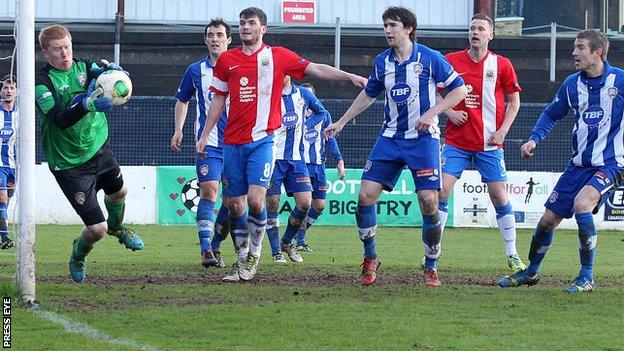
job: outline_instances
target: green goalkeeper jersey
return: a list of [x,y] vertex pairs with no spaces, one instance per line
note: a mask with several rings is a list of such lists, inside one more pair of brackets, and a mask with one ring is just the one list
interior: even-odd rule
[[66,71],[58,71],[48,64],[37,72],[35,91],[36,110],[40,119],[43,148],[45,156],[51,170],[63,170],[73,168],[84,163],[94,156],[99,149],[105,144],[108,138],[108,125],[106,115],[102,112],[92,112],[85,108],[81,102],[82,97],[86,97],[86,91],[90,82],[94,77],[89,70],[96,65],[84,59],[75,59],[72,67]]

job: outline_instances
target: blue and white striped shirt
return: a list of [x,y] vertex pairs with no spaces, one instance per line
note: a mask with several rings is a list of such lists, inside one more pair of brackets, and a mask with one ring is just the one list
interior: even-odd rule
[[12,169],[16,169],[16,153],[15,144],[17,136],[18,115],[18,111],[15,110],[11,111],[7,111],[2,108],[0,110],[0,122],[2,126],[0,130],[1,147],[0,148],[0,167],[7,167]]
[[[189,65],[183,76],[175,96],[179,100],[183,102],[188,102],[194,95],[196,100],[196,116],[194,128],[196,141],[200,138],[203,131],[211,101],[214,95],[209,89],[212,83],[213,71],[214,66],[212,66],[208,56],[206,58]],[[227,122],[227,105],[217,124],[217,128],[213,128],[209,136],[208,146],[223,148],[223,131]]]
[[[303,150],[302,139],[305,130],[313,129],[315,125],[320,124],[328,113],[317,98],[311,92],[296,85],[291,85],[291,91],[286,94],[282,94],[282,124],[274,133],[274,158],[277,160],[286,160],[295,161],[302,160],[301,154]],[[305,117],[308,108],[314,113],[307,120]]]
[[616,165],[624,168],[624,71],[605,62],[604,71],[601,77],[589,78],[582,72],[578,72],[567,77],[560,87],[555,98],[545,109],[532,131],[530,138],[538,142],[544,139],[555,125],[557,121],[565,117],[570,109],[574,112],[575,124],[572,133],[572,144],[573,152],[571,161],[577,166],[588,167],[595,167],[607,165]]
[[[390,48],[382,52],[376,57],[374,66],[365,91],[369,96],[374,98],[378,96],[385,90],[385,118],[381,134],[383,136],[398,139],[417,139],[419,132],[415,128],[420,116],[436,104],[436,86],[445,87],[450,91],[465,84],[461,78],[447,61],[442,54],[423,45],[414,43],[412,56],[403,63],[399,63],[395,58],[394,49]],[[435,123],[428,131],[431,136],[439,139],[440,134],[437,117]]]
[[303,137],[304,157],[306,164],[314,164],[319,165],[324,164],[326,159],[325,151],[326,145],[329,150],[333,158],[338,161],[343,159],[336,140],[334,136],[330,137],[326,142],[323,134],[324,130],[332,123],[331,115],[328,113],[325,117],[322,123],[317,124],[312,128],[306,131]]

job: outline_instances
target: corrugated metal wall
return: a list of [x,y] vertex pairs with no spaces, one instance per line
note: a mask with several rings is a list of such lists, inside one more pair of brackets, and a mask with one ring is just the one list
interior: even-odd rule
[[[466,26],[473,12],[473,0],[317,0],[317,22],[323,24],[335,23],[335,17],[340,17],[342,23],[356,25],[378,25],[382,22],[380,18],[384,9],[391,5],[405,6],[414,10],[417,15],[419,26]],[[269,23],[281,23],[281,0],[125,0],[125,17],[127,21],[164,23],[173,22],[205,22],[211,18],[218,16],[232,22],[238,22],[238,14],[244,8],[254,6],[262,8],[267,14]],[[36,19],[41,20],[57,20],[112,21],[115,16],[117,0],[36,0]],[[9,19],[14,17],[16,9],[15,0],[1,0],[0,5],[0,18]]]

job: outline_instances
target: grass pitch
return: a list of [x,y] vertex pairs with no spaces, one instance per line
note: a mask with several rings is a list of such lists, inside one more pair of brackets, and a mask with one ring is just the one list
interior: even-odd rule
[[[103,350],[399,350],[481,350],[568,349],[623,350],[624,298],[624,231],[603,231],[599,235],[595,270],[597,289],[594,293],[574,296],[566,295],[562,290],[576,275],[578,268],[578,246],[576,232],[559,230],[543,266],[542,282],[534,287],[501,289],[494,285],[499,276],[508,273],[499,233],[493,229],[450,229],[445,232],[440,267],[441,287],[433,289],[423,286],[419,269],[422,247],[419,229],[399,228],[380,228],[377,249],[382,262],[377,285],[365,289],[359,285],[362,246],[353,228],[339,227],[312,227],[308,241],[317,252],[304,254],[305,264],[277,266],[272,263],[266,239],[258,275],[252,282],[236,284],[219,283],[227,269],[206,269],[201,266],[196,234],[192,227],[133,226],[144,239],[146,246],[142,252],[131,252],[109,237],[98,243],[87,259],[87,283],[75,284],[68,276],[67,264],[72,240],[81,229],[77,226],[38,226],[37,231],[37,301],[46,310],[71,324],[63,326],[41,318],[33,311],[20,308],[14,302],[12,317],[12,347],[18,350],[61,350],[76,349]],[[519,229],[518,247],[522,257],[526,257],[532,232]],[[4,274],[15,271],[14,256],[1,255],[0,263]],[[232,263],[234,256],[229,237],[222,247],[227,262]],[[11,293],[5,277],[4,294]]]

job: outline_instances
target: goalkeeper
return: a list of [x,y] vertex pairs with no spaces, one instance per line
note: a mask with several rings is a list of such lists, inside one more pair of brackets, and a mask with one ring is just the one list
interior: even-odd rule
[[[131,230],[122,224],[123,220],[127,190],[124,184],[120,168],[108,142],[108,125],[105,113],[111,111],[113,107],[109,98],[96,96],[101,92],[94,91],[96,77],[107,69],[122,69],[116,63],[101,66],[82,59],[73,59],[72,38],[66,27],[59,25],[53,25],[40,30],[39,41],[43,55],[48,63],[36,74],[35,90],[36,110],[41,122],[41,131],[44,154],[49,166],[61,189],[85,225],[80,236],[74,240],[69,266],[71,278],[80,284],[85,278],[85,258],[97,241],[103,238],[105,234],[113,235],[128,248],[133,250],[142,250],[143,240]],[[100,190],[104,190],[106,196],[104,202],[109,215],[106,221],[95,194]]]

